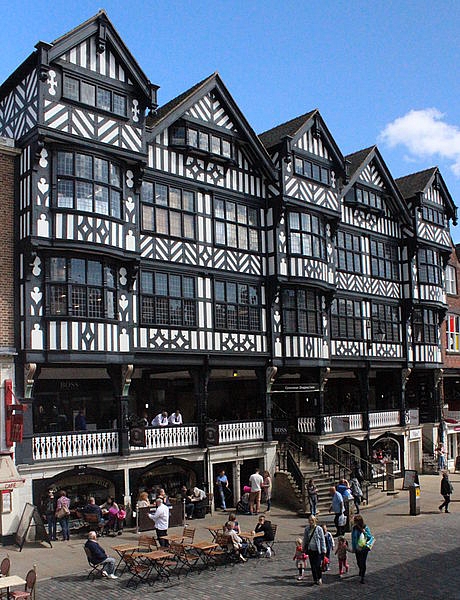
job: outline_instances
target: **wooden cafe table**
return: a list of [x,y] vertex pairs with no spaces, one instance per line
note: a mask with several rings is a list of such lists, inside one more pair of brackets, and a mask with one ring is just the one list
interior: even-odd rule
[[151,568],[155,570],[158,576],[158,579],[166,579],[168,582],[170,578],[170,573],[167,567],[176,563],[170,559],[174,558],[171,553],[161,549],[148,552],[133,552],[132,557],[141,559],[142,561],[147,560]]
[[7,590],[7,598],[9,598],[9,588],[12,586],[26,585],[26,581],[22,578],[13,574],[12,576],[0,577],[0,590]]

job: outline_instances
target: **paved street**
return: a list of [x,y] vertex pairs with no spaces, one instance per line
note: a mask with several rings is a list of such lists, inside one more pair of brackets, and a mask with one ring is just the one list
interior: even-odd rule
[[[294,600],[307,597],[329,599],[333,598],[398,600],[403,599],[433,600],[460,599],[460,571],[458,567],[458,557],[460,526],[460,503],[451,503],[451,514],[440,514],[437,507],[440,502],[438,490],[439,478],[434,476],[424,476],[421,481],[422,493],[421,500],[422,514],[416,517],[408,515],[408,498],[406,490],[379,507],[369,507],[363,514],[376,536],[375,547],[369,556],[367,582],[363,586],[359,582],[354,556],[350,555],[350,573],[341,580],[338,576],[337,560],[333,558],[331,572],[325,574],[323,587],[313,586],[310,577],[300,583],[296,581],[296,572],[293,560],[295,537],[301,533],[305,520],[275,509],[271,518],[279,524],[280,540],[275,544],[276,554],[272,559],[251,559],[247,563],[218,568],[215,572],[196,573],[179,579],[173,577],[170,584],[156,583],[151,587],[143,584],[135,590],[126,588],[127,574],[116,581],[97,579],[91,583],[86,577],[87,571],[82,555],[83,538],[71,540],[70,544],[58,543],[51,549],[25,546],[20,554],[10,554],[14,573],[19,575],[18,564],[25,564],[26,556],[37,561],[40,575],[40,558],[54,556],[54,573],[67,572],[65,576],[41,580],[38,585],[37,598],[75,598],[116,600],[120,598],[135,600],[158,594],[165,600],[191,596],[202,599],[267,598],[288,598]],[[196,537],[206,539],[210,536],[205,528],[211,521],[208,517],[205,521],[190,522],[199,527]],[[117,543],[134,539],[134,534],[125,533],[122,538],[103,539],[106,550]],[[460,497],[460,474],[450,477]],[[240,517],[242,525],[254,522],[254,517]],[[217,512],[211,519],[219,524],[223,515]],[[74,568],[68,558],[75,555]]]

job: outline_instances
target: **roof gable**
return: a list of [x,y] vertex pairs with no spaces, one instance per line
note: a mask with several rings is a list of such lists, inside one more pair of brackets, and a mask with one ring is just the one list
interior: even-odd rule
[[275,127],[263,133],[259,136],[267,149],[273,148],[288,139],[292,150],[297,148],[327,159],[334,161],[344,169],[344,158],[339,148],[327,127],[317,108],[314,110]]
[[267,172],[270,178],[275,178],[275,170],[270,158],[262,144],[217,73],[213,74],[193,86],[186,91],[159,108],[155,114],[148,118],[147,125],[151,130],[152,138],[181,118],[188,117],[195,121],[198,120],[208,124],[212,127],[219,127],[234,132],[238,132],[240,138],[245,142],[244,146],[245,152],[252,156],[253,160]]
[[407,225],[411,225],[411,217],[406,204],[384,160],[376,146],[372,146],[349,155],[345,157],[347,163],[349,175],[349,179],[342,192],[342,198],[346,195],[357,182],[362,184],[380,188],[387,195],[385,202],[396,215],[400,215]]
[[66,34],[57,39],[51,44],[40,43],[40,50],[43,58],[48,64],[59,59],[105,76],[139,86],[146,96],[150,99],[152,94],[152,87],[155,91],[157,87],[152,85],[119,35],[104,10],[100,10],[96,15]]

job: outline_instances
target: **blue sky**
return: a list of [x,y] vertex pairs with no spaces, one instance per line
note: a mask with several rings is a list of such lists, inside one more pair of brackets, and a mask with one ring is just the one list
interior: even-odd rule
[[[458,25],[460,21],[460,3],[456,0],[419,1],[395,0],[379,3],[323,0],[213,1],[206,0],[157,2],[132,0],[127,2],[81,0],[77,3],[61,1],[8,2],[1,0],[3,49],[0,59],[0,81],[4,80],[32,51],[39,40],[50,42],[104,8],[121,36],[151,81],[159,85],[159,103],[163,104],[195,83],[217,70],[257,134],[314,108],[319,109],[342,152],[347,154],[376,143],[395,178],[438,164],[456,205],[460,205],[460,95]],[[459,226],[452,229],[453,241],[460,244]]]

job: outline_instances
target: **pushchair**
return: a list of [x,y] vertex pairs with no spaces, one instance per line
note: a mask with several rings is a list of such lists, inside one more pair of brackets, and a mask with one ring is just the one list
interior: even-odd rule
[[244,514],[250,514],[249,505],[249,493],[245,491],[242,496],[236,507],[237,513]]

